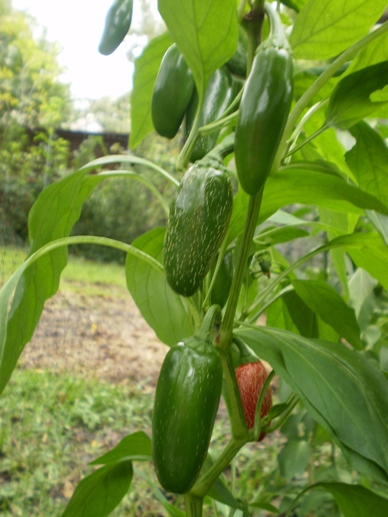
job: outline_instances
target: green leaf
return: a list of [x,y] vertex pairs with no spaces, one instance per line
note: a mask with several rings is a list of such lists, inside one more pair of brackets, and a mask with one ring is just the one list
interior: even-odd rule
[[[321,221],[336,230],[334,231],[330,228],[326,229],[327,235],[330,240],[339,234],[347,234],[353,232],[356,224],[359,218],[359,216],[355,214],[342,213],[322,208],[319,211]],[[329,251],[335,269],[344,289],[344,297],[347,301],[349,297],[348,280],[348,275],[345,250],[341,249],[334,249]]]
[[309,462],[312,452],[311,448],[307,441],[298,439],[292,439],[285,444],[278,455],[278,459],[280,471],[283,477],[288,481],[289,481],[295,476],[304,472]]
[[[259,221],[263,221],[273,214],[280,208],[296,203],[320,206],[341,212],[362,214],[364,209],[375,210],[388,216],[388,205],[366,192],[329,173],[318,172],[308,164],[294,164],[283,168],[268,178],[265,187]],[[232,221],[237,228],[237,220],[240,224],[242,217],[240,211],[234,220],[232,214]]]
[[277,244],[282,243],[288,242],[297,239],[307,237],[310,235],[308,231],[298,227],[295,225],[293,226],[286,226],[278,228],[271,228],[270,230],[266,230],[257,235],[254,239],[255,245],[256,250],[263,249]]
[[[164,272],[158,271],[140,258],[128,253],[126,261],[126,276],[127,286],[142,315],[161,341],[170,346],[175,345],[184,338],[192,335],[194,330],[191,320],[188,315],[188,302],[173,291],[168,284]],[[162,261],[165,228],[156,228],[136,239],[132,245],[158,260]]]
[[[294,87],[293,96],[296,102],[301,98],[308,89],[317,79],[326,68],[326,67],[315,68],[298,71],[295,73],[294,80]],[[334,76],[329,80],[322,87],[308,104],[307,106],[310,107],[317,102],[322,101],[329,97],[334,87],[338,81],[338,77]]]
[[213,0],[204,2],[203,0],[159,0],[158,7],[172,37],[177,44],[193,74],[199,96],[201,98],[210,75],[227,61],[236,51],[238,39],[238,26],[236,12],[236,0]]
[[141,470],[135,469],[136,474],[143,478],[148,484],[151,488],[156,498],[161,504],[166,511],[169,516],[176,517],[186,517],[186,513],[177,507],[170,504],[162,492],[156,484]]
[[[26,270],[17,285],[9,312],[8,306],[14,288],[13,284],[0,291],[0,394],[8,381],[20,355],[28,342],[31,338],[41,315],[45,301],[56,293],[59,286],[60,275],[67,262],[67,247],[60,247],[47,254],[43,255]],[[91,167],[86,167],[47,187],[39,196],[32,208],[29,215],[30,256],[37,250],[53,240],[68,236],[79,217],[82,205],[100,179],[95,176],[93,182],[85,182],[84,177]]]
[[288,7],[292,8],[293,9],[297,12],[299,12],[304,5],[309,1],[307,0],[281,0],[281,3]]
[[297,293],[307,305],[311,309],[324,321],[335,329],[340,337],[344,338],[357,349],[362,349],[362,343],[360,337],[360,329],[357,322],[354,309],[349,307],[335,289],[325,282],[316,280],[299,280],[293,279],[292,283]]
[[316,316],[311,309],[294,290],[283,295],[284,302],[292,319],[298,330],[298,333],[306,337],[313,337],[311,338],[319,337],[318,325]]
[[222,479],[218,478],[213,484],[207,495],[213,499],[232,508],[242,509],[241,503],[235,499],[235,498],[226,486],[221,480]]
[[367,214],[369,219],[374,225],[376,229],[377,230],[384,241],[384,242],[388,247],[388,216],[385,216],[381,214],[379,214],[373,211],[368,211]]
[[116,464],[104,466],[81,480],[61,517],[106,517],[116,508],[128,491],[133,477],[133,469],[131,461],[123,461]]
[[377,132],[364,122],[360,122],[349,130],[356,140],[356,144],[345,155],[346,161],[352,172],[360,188],[376,197],[384,202],[388,199],[387,164],[388,162],[388,149],[384,141]]
[[388,412],[388,382],[377,368],[358,352],[349,349],[342,344],[308,339],[282,330],[260,327],[253,329],[238,329],[235,333],[254,350],[257,355],[270,363],[275,370],[299,396],[310,413],[332,436],[335,441],[341,448],[345,456],[354,468],[383,480],[388,481],[388,422],[386,416]]
[[335,126],[341,129],[347,129],[371,114],[386,102],[373,102],[370,98],[372,93],[385,87],[388,83],[388,60],[362,69],[344,77],[337,85],[334,89],[329,101],[327,112],[326,123],[329,126]]
[[261,501],[257,501],[253,503],[251,503],[248,505],[252,508],[258,508],[266,510],[273,513],[278,514],[280,513],[280,510],[271,504],[267,502]]
[[[294,203],[302,203],[315,205],[334,210],[349,217],[349,225],[353,224],[354,214],[359,215],[364,213],[361,207],[372,210],[388,213],[388,206],[373,196],[329,173],[317,172],[315,164],[303,164],[299,163],[283,168],[267,179],[258,223],[269,219],[275,223],[299,226],[311,226],[332,232],[337,235],[344,233],[337,226],[313,221],[307,221],[294,217],[278,209]],[[232,214],[226,239],[228,245],[242,233],[245,223],[249,197],[241,188],[234,198]]]
[[144,432],[140,431],[123,438],[118,444],[118,445],[108,452],[89,463],[91,465],[95,465],[117,463],[121,461],[128,460],[146,461],[152,459],[152,450],[150,438]]
[[361,329],[365,329],[370,322],[370,318],[375,307],[375,300],[373,294],[373,292],[378,282],[370,276],[366,271],[359,267],[352,276],[349,281],[350,304],[355,310]]
[[133,89],[131,95],[131,122],[130,145],[133,150],[143,139],[148,134],[154,130],[153,126],[151,112],[152,97],[155,80],[163,57],[168,47],[173,43],[170,34],[166,33],[151,40],[151,41],[136,60],[133,81]]
[[[317,162],[321,163],[325,162],[333,168],[343,172],[353,180],[351,173],[345,160],[345,149],[343,144],[339,140],[336,128],[328,128],[317,136],[305,146],[300,149],[300,153],[304,161]],[[324,125],[326,116],[322,109],[320,110],[305,124],[304,129],[307,137],[317,132]]]
[[385,517],[388,513],[388,499],[375,493],[361,485],[349,485],[344,483],[334,482],[322,482],[308,487],[299,494],[290,507],[295,506],[296,501],[305,493],[310,490],[323,489],[331,494],[335,500],[344,517],[370,517],[373,513],[373,517]]
[[310,0],[300,12],[295,22],[290,40],[296,59],[327,59],[337,55],[367,34],[371,28],[381,16],[386,7],[386,0],[328,0],[324,2],[320,0]]
[[300,335],[300,332],[296,324],[293,320],[291,316],[283,296],[269,306],[266,311],[266,323],[269,327],[273,327],[290,331]]
[[358,55],[352,62],[346,72],[347,74],[355,71],[383,61],[388,61],[388,33],[385,33],[375,40],[371,42],[365,47],[362,50]]
[[388,499],[384,498],[361,485],[348,485],[341,483],[322,483],[321,487],[332,494],[344,516],[345,517],[370,517],[372,510],[373,514],[373,517],[385,517],[388,513]]
[[[78,171],[47,187],[39,196],[29,213],[29,234],[31,245],[29,257],[46,246],[51,248],[49,253],[41,253],[36,261],[33,261],[31,266],[27,268],[25,263],[3,287],[0,292],[0,394],[8,381],[24,347],[31,338],[41,315],[45,301],[56,293],[58,288],[61,273],[67,262],[67,247],[63,245],[51,247],[50,242],[68,237],[81,212],[82,205],[96,186],[106,178],[106,176],[94,175],[86,176],[88,172],[110,163],[124,162],[135,163],[156,169],[159,173],[169,176],[164,170],[140,158],[128,156],[110,156],[91,162]],[[110,240],[109,245],[117,246],[118,242]],[[124,245],[118,248],[128,250],[129,245]],[[99,244],[99,238],[94,242]]]
[[347,250],[352,259],[358,267],[365,269],[370,275],[376,279],[383,285],[385,289],[388,289],[388,270],[387,266],[388,260],[388,247],[378,233],[373,233],[369,234],[364,234],[363,240],[364,242],[361,246]]

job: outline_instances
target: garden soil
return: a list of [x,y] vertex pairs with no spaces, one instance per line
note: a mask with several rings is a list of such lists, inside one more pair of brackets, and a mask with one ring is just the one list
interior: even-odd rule
[[65,371],[118,383],[141,383],[145,389],[155,387],[161,366],[168,349],[156,336],[154,332],[146,323],[126,289],[105,284],[93,285],[98,288],[98,294],[89,293],[89,285],[84,285],[88,292],[84,295],[80,294],[83,286],[78,283],[73,289],[61,288],[54,297],[46,301],[43,312],[32,339],[26,346],[18,363],[21,368],[45,368],[58,373]]
[[57,294],[46,302],[43,313],[32,339],[26,346],[19,361],[19,367],[47,368],[59,373],[65,370],[91,377],[108,380],[115,383],[140,382],[155,387],[160,367],[169,347],[160,342],[152,329],[148,326],[125,288],[114,287],[101,284],[97,294],[79,295],[81,285],[75,290],[60,289]]

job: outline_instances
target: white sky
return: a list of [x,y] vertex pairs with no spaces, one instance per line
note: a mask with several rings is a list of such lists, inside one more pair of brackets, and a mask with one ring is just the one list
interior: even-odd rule
[[[47,28],[47,39],[51,41],[57,41],[63,49],[59,57],[59,63],[68,70],[62,77],[63,82],[70,83],[73,99],[96,99],[103,96],[118,97],[130,91],[132,80],[133,66],[126,57],[125,42],[110,56],[104,56],[100,55],[97,48],[102,34],[106,13],[114,0],[68,0],[64,1],[42,0],[12,0],[12,4],[15,9],[26,11],[34,17],[39,25]],[[136,2],[134,2],[134,17],[136,21]]]

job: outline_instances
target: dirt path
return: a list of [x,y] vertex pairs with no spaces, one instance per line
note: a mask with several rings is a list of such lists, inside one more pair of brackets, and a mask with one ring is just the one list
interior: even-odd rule
[[48,368],[59,373],[64,370],[76,371],[86,375],[92,375],[117,383],[131,380],[137,382],[148,378],[148,384],[155,385],[160,367],[168,348],[160,342],[141,316],[135,304],[126,292],[120,292],[120,297],[112,296],[111,288],[106,287],[106,294],[95,296],[83,296],[70,291],[61,290],[52,298],[46,302],[45,308],[32,340],[25,348],[20,360],[20,365],[24,367]]

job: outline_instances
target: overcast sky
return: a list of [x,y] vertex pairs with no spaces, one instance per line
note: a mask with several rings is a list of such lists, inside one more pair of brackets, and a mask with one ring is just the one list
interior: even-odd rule
[[[63,81],[71,84],[72,95],[76,99],[96,99],[103,96],[118,97],[128,92],[131,88],[133,67],[126,57],[125,44],[122,44],[111,56],[103,56],[99,54],[97,49],[104,26],[105,16],[113,0],[68,0],[64,1],[42,0],[11,0],[14,8],[26,11],[36,19],[39,25],[47,28],[47,39],[58,42],[63,49],[59,58],[60,64],[66,67],[67,71],[63,76]],[[135,6],[133,24],[136,20],[136,1]]]

